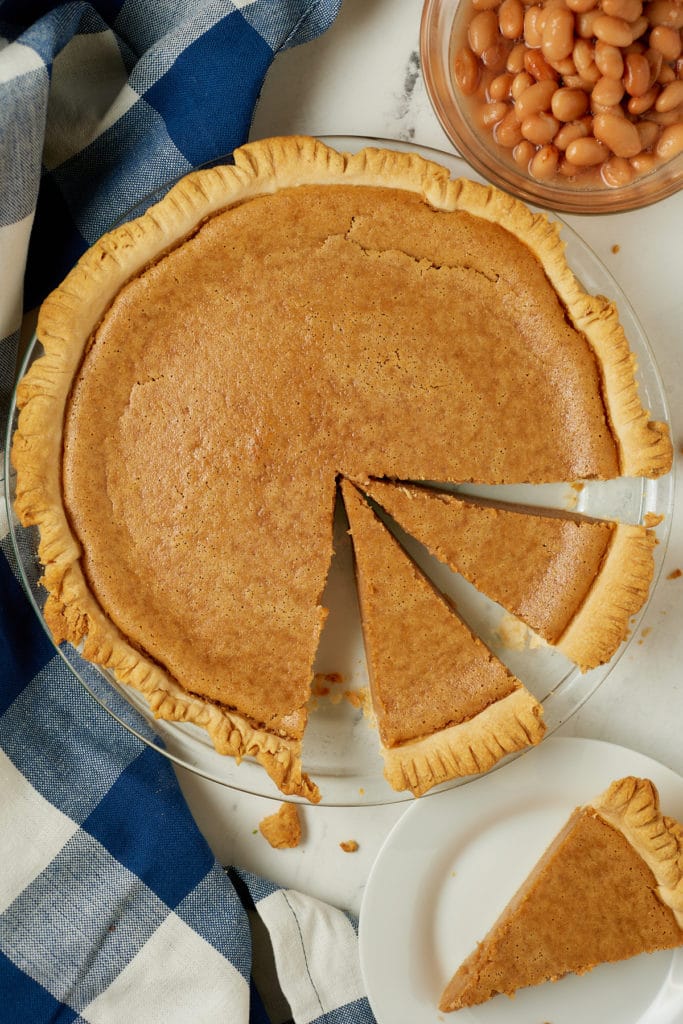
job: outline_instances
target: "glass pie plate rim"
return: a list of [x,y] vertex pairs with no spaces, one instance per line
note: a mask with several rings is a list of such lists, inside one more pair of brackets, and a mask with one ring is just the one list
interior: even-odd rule
[[[646,512],[663,516],[655,549],[655,573],[648,600],[632,622],[630,635],[607,664],[584,674],[549,648],[529,649],[529,633],[513,629],[515,647],[501,640],[500,629],[512,618],[432,559],[418,546],[403,538],[416,560],[461,608],[464,601],[463,618],[542,701],[548,736],[573,716],[607,678],[634,637],[659,578],[669,537],[674,486],[673,471],[657,480],[621,480],[595,483],[522,486],[520,497],[513,497],[514,484],[506,487],[502,497],[500,488],[469,487],[458,490],[525,504],[544,504],[608,518],[614,505],[613,517],[641,523]],[[55,649],[78,682],[119,725],[184,769],[234,790],[279,801],[304,802],[301,798],[283,795],[260,765],[246,757],[239,766],[232,757],[217,754],[207,734],[191,724],[157,721],[140,693],[114,680],[112,674],[83,662],[70,644],[55,645],[41,609],[46,592],[35,581],[37,563],[35,528],[22,528],[13,511],[15,475],[10,463],[10,442],[16,422],[16,389],[11,401],[5,450],[4,487],[11,544],[25,592]],[[303,769],[320,785],[322,806],[370,806],[414,800],[410,792],[395,792],[384,779],[377,732],[365,719],[359,703],[343,699],[334,645],[347,641],[341,657],[354,666],[350,674],[357,675],[355,690],[367,685],[359,625],[356,621],[353,652],[344,634],[326,646],[327,625],[315,669],[318,685],[304,740]],[[572,228],[559,218],[570,264],[588,291],[599,291],[615,301],[637,360],[641,398],[653,419],[670,422],[666,397],[652,351],[632,306],[600,259]],[[457,156],[421,145],[377,137],[324,135],[321,140],[338,149],[351,152],[367,145],[412,151],[446,165],[453,175],[484,180]],[[327,623],[332,623],[336,600],[340,622],[353,614],[353,580],[349,584],[350,549],[344,522],[336,521],[336,546],[347,549],[336,556],[328,586],[334,600],[322,600],[332,609]],[[138,214],[162,196],[173,180],[135,206],[125,219]],[[525,675],[524,667],[545,679],[549,670],[553,680],[542,693]],[[22,377],[39,344],[34,335],[22,362],[18,379]],[[430,791],[434,793],[469,782],[478,775],[450,781]],[[500,762],[492,771],[512,759],[524,755],[524,750]],[[131,710],[143,717],[139,727]],[[542,667],[546,658],[552,669]]]

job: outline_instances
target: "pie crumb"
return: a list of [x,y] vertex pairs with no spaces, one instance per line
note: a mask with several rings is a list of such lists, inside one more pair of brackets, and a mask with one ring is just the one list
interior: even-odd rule
[[617,244],[613,244],[611,248],[611,253],[615,254],[619,253],[621,247]]
[[584,488],[584,483],[580,481],[576,481],[569,484],[570,489],[568,494],[565,499],[565,502],[567,510],[572,510],[576,508],[580,494]]
[[667,580],[671,580],[680,578],[683,574],[683,570],[678,568],[670,572],[667,576]]
[[337,672],[330,672],[326,673],[315,673],[312,686],[312,693],[321,696],[331,696],[331,686],[337,685],[343,681],[342,675]]
[[259,823],[259,830],[273,848],[277,849],[292,848],[298,846],[302,835],[302,830],[297,807],[294,803],[283,802],[276,813],[266,817]]
[[339,844],[341,848],[344,852],[351,853],[358,851],[359,846],[358,842],[354,840],[346,840],[348,841],[343,841]]
[[361,691],[345,690],[343,696],[354,708],[361,708],[363,705],[363,695]]
[[644,517],[644,525],[649,528],[655,527],[661,523],[665,518],[663,514],[658,514],[650,512],[647,512]]
[[365,718],[374,721],[374,714],[371,703],[369,687],[363,687],[357,690],[344,690],[343,697],[355,708],[361,710]]

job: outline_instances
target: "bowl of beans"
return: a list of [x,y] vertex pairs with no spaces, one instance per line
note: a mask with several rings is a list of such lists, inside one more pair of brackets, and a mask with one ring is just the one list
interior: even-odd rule
[[616,212],[643,206],[677,192],[683,184],[683,0],[425,0],[421,26],[421,58],[427,90],[442,127],[462,156],[488,180],[534,204],[568,212]]

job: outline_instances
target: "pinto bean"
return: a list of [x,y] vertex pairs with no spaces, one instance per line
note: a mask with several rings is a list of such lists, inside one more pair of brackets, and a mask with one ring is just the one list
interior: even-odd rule
[[494,44],[498,36],[498,19],[494,10],[483,10],[474,15],[469,25],[468,34],[468,42],[472,52],[479,56],[489,47]]
[[608,113],[600,113],[593,118],[593,128],[594,136],[608,147],[617,157],[631,157],[637,155],[641,150],[640,138],[634,125],[624,117]]
[[625,68],[623,80],[624,87],[630,96],[642,96],[647,91],[651,84],[650,77],[650,64],[645,56],[641,54],[630,53],[625,57]]
[[609,155],[609,149],[595,137],[588,136],[576,139],[569,144],[566,151],[567,160],[577,167],[583,167],[594,166],[603,163]]
[[467,96],[473,95],[477,88],[479,82],[480,74],[479,66],[475,55],[472,50],[467,47],[461,47],[456,54],[453,63],[453,71],[457,85],[463,94]]
[[550,10],[547,15],[543,27],[541,48],[543,54],[547,61],[556,61],[564,59],[572,53],[574,45],[574,14],[565,7],[558,7]]
[[532,176],[539,180],[548,180],[554,177],[556,172],[559,159],[559,152],[554,145],[547,144],[538,149],[531,161],[529,166],[529,170]]
[[658,51],[666,61],[674,61],[680,56],[682,47],[681,42],[680,32],[670,26],[662,25],[655,25],[652,29],[649,36],[649,43],[650,47]]
[[679,123],[670,125],[664,128],[656,145],[656,151],[657,155],[664,160],[669,160],[683,151],[683,123]]
[[594,50],[594,60],[602,76],[615,79],[621,79],[624,71],[624,60],[620,48],[611,45],[597,39]]
[[610,187],[620,187],[629,183],[633,180],[635,172],[629,161],[622,157],[615,156],[608,159],[603,165],[601,169],[601,176],[603,181]]
[[557,87],[556,83],[551,81],[541,81],[533,84],[517,98],[515,106],[515,114],[520,122],[531,115],[543,111],[547,111],[550,107],[552,97]]
[[521,0],[503,0],[498,9],[498,16],[499,30],[502,36],[511,40],[515,40],[521,37],[523,33],[525,12]]
[[623,19],[602,14],[597,17],[593,23],[593,34],[600,40],[610,45],[621,47],[629,46],[635,39],[631,25]]
[[585,91],[581,89],[559,88],[551,96],[551,109],[553,114],[559,121],[564,122],[574,121],[583,116],[588,108],[588,97]]

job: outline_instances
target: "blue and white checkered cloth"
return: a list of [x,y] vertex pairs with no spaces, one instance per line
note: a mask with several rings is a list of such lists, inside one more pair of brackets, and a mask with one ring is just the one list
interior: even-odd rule
[[[44,633],[18,581],[5,518],[0,529],[0,1020],[5,1024],[123,1024],[196,1024],[270,1022],[253,980],[249,913],[254,907],[270,933],[281,986],[296,1023],[372,1022],[359,971],[355,924],[341,911],[243,872],[218,866],[188,811],[166,758],[114,722],[77,681]],[[81,0],[55,5],[43,0],[0,0],[0,408],[4,425],[13,383],[23,312],[36,306],[88,245],[138,201],[166,181],[229,152],[245,140],[263,79],[276,51],[314,38],[331,24],[341,0]],[[122,699],[119,715],[144,735],[147,727]],[[98,687],[97,671],[83,663],[82,672]]]

